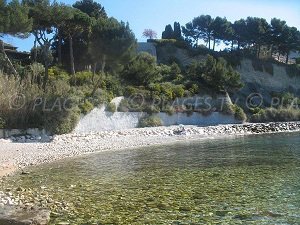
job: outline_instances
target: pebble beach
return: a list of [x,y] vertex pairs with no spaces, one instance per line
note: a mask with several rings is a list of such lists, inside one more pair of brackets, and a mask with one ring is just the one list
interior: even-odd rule
[[28,167],[63,159],[69,157],[73,157],[96,152],[118,150],[164,144],[168,144],[180,141],[187,141],[211,138],[219,138],[231,136],[269,133],[288,132],[295,132],[300,131],[300,122],[288,122],[286,123],[247,124],[210,126],[208,127],[184,126],[184,132],[178,132],[181,128],[178,126],[162,127],[140,128],[116,131],[107,131],[84,134],[78,134],[74,133],[47,138],[47,141],[39,140],[35,140],[31,137],[22,137],[18,139],[0,139],[0,177],[16,171],[24,171]]

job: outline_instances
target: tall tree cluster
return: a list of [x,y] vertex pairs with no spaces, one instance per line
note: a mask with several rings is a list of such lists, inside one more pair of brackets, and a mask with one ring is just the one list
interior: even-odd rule
[[180,23],[176,22],[174,22],[174,29],[171,24],[169,24],[165,27],[165,31],[162,32],[162,39],[170,39],[181,40],[182,38],[182,33]]
[[[0,34],[7,35],[12,35],[20,37],[24,37],[28,34],[32,34],[35,39],[32,51],[33,61],[38,61],[43,63],[45,70],[42,85],[45,90],[48,80],[48,68],[55,63],[66,68],[75,79],[76,70],[81,70],[91,68],[95,71],[105,72],[113,67],[111,61],[119,62],[126,58],[125,55],[130,55],[135,46],[136,41],[135,37],[128,24],[120,22],[113,18],[108,18],[103,6],[92,0],[82,0],[78,1],[72,6],[59,3],[55,1],[45,0],[14,0],[7,4],[4,0],[0,0]],[[3,43],[1,40],[1,52],[5,54]],[[13,73],[17,74],[8,58]],[[38,55],[41,58],[37,59]]]
[[[182,27],[182,32],[186,42],[188,42],[191,46],[195,47],[199,46],[199,42],[202,40],[207,44],[208,48],[214,50],[216,45],[222,42],[228,45],[230,44],[232,49],[239,49],[237,50],[248,48],[254,49],[257,57],[259,57],[263,46],[271,49],[271,53],[276,53],[286,55],[286,61],[288,61],[288,55],[291,50],[300,50],[300,33],[297,28],[288,26],[285,21],[275,18],[274,17],[269,24],[265,19],[256,17],[249,17],[245,19],[241,19],[233,22],[233,23],[224,18],[219,17],[213,18],[209,15],[202,15],[194,18],[193,20]],[[168,25],[165,32],[170,33],[171,29]],[[170,38],[169,36],[163,35],[163,38]]]

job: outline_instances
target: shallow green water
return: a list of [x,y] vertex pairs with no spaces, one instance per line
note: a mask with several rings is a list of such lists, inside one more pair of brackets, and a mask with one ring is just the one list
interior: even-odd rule
[[[56,224],[63,221],[72,224],[300,224],[300,133],[292,134],[266,135],[223,139],[179,144],[171,146],[167,146],[102,153],[56,163],[33,169],[30,175],[15,177],[10,182],[14,188],[19,187],[27,188],[23,194],[53,209],[51,224]],[[47,204],[45,199],[50,199]]]

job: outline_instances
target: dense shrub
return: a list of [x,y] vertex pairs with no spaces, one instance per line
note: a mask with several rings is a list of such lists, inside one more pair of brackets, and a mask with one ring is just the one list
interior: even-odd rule
[[139,127],[153,127],[162,126],[162,122],[160,118],[157,116],[152,115],[141,119],[139,122]]
[[79,107],[81,111],[81,113],[86,114],[93,110],[94,106],[89,100],[85,100],[82,104],[79,105]]
[[76,76],[72,76],[71,81],[70,81],[72,85],[81,86],[87,84],[91,84],[93,75],[93,73],[88,71],[81,71],[83,72],[78,72],[74,75]]
[[289,77],[293,77],[300,76],[300,65],[295,64],[293,65],[289,65],[286,67],[286,71]]
[[272,108],[268,108],[266,109],[262,109],[257,113],[251,116],[250,120],[252,121],[250,122],[280,122],[295,121],[299,121],[300,119],[300,110],[294,109],[281,108],[279,109]]
[[175,110],[173,106],[168,105],[164,108],[164,112],[168,114],[170,116],[172,116],[175,112]]
[[234,109],[233,105],[229,103],[225,102],[222,106],[222,108],[220,109],[223,114],[230,115],[234,115],[235,112]]
[[245,122],[247,119],[247,117],[245,113],[244,114],[244,110],[240,107],[236,105],[233,105],[234,116],[236,120],[237,119],[238,121]]
[[130,110],[130,106],[128,100],[126,99],[122,99],[117,109],[117,111],[122,112],[128,112]]
[[262,72],[264,72],[263,63],[259,60],[252,60],[252,65],[254,69],[254,70]]
[[72,132],[75,128],[80,118],[80,110],[77,108],[73,108],[72,110],[68,110],[53,112],[46,113],[44,126],[48,132],[49,131],[55,134],[64,134]]
[[[68,73],[62,69],[56,66],[49,68],[48,71],[49,75],[49,79],[50,81],[53,80],[60,80],[69,81],[70,77]],[[37,69],[41,70],[43,67],[42,68],[41,64],[38,64],[34,66],[35,68],[33,69],[38,70]],[[34,68],[30,68],[32,69]]]
[[106,111],[114,113],[115,111],[116,113],[117,108],[115,103],[108,103],[106,107]]
[[0,129],[6,128],[5,127],[5,120],[4,119],[0,117]]
[[147,105],[143,108],[143,112],[145,112],[150,115],[155,114],[160,112],[160,108],[158,106],[154,105]]
[[266,72],[272,75],[274,74],[274,71],[272,62],[260,60],[258,59],[252,59],[252,64],[253,68],[257,71],[264,72]]

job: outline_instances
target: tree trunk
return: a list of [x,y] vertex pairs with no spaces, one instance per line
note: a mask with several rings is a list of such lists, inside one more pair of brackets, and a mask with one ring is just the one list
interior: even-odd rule
[[58,65],[62,65],[62,38],[60,32],[58,34]]
[[34,59],[34,62],[38,61],[37,60],[37,41],[36,36],[34,42],[34,47],[33,52],[34,50],[34,57],[33,55]]
[[[106,55],[104,55],[102,60],[101,69],[101,73],[104,74],[104,72],[106,64]],[[98,88],[101,82],[101,77],[100,77],[94,87],[92,92],[92,96],[94,95]]]
[[215,37],[213,40],[213,52],[215,50],[215,46],[216,42]]
[[262,46],[258,45],[257,56],[258,60],[260,57],[261,47]]
[[211,40],[210,35],[208,38],[208,47],[210,51],[211,47],[211,42],[210,44]]
[[43,47],[44,65],[45,67],[45,73],[43,81],[43,88],[45,92],[46,90],[46,88],[49,77],[49,70],[48,72],[49,66],[49,61],[48,56],[50,47],[50,43],[45,43],[45,45]]
[[94,83],[95,76],[97,67],[97,62],[95,62],[93,66],[93,70],[92,81]]
[[7,55],[4,48],[4,43],[1,39],[0,41],[0,46],[1,44],[0,49],[0,50],[9,66],[11,70],[14,75],[18,76],[18,73],[14,67],[11,61]]
[[46,90],[46,88],[49,76],[48,69],[49,67],[47,62],[45,65],[45,73],[43,83],[43,88],[45,92]]
[[105,69],[106,63],[106,55],[104,55],[102,61],[101,67],[101,71],[103,74]]
[[73,39],[71,35],[69,37],[69,41],[70,57],[70,70],[71,74],[74,78],[75,80],[75,68],[74,61],[73,46]]
[[234,45],[234,41],[232,39],[231,46],[231,51],[233,51]]
[[288,64],[289,60],[289,52],[287,52],[286,57],[286,64]]

